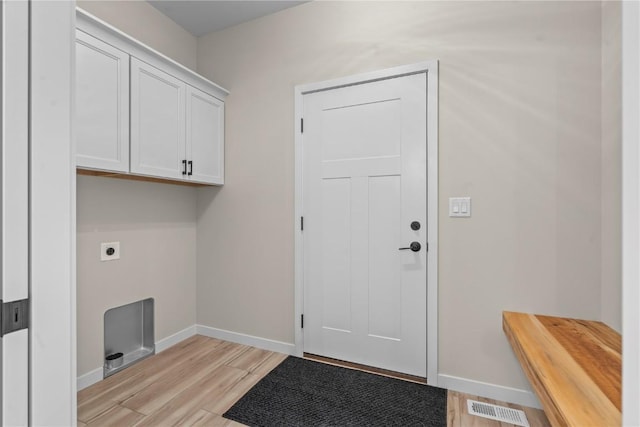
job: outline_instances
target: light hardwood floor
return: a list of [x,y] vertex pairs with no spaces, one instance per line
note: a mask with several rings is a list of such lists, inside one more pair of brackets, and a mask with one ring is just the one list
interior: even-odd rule
[[[242,396],[265,375],[285,359],[286,355],[196,335],[156,355],[138,363],[78,393],[78,426],[85,426],[238,426],[241,424],[222,418],[223,414]],[[509,425],[467,415],[465,400],[468,397],[491,403],[496,402],[454,392],[448,392],[448,427],[502,427]],[[532,427],[548,427],[548,422],[542,411],[503,404],[518,409],[524,409]]]

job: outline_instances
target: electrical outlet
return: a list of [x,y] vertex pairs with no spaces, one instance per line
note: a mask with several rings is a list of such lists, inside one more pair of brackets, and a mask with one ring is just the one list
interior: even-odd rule
[[106,243],[101,243],[101,261],[111,261],[115,260],[120,259],[120,242],[108,242]]

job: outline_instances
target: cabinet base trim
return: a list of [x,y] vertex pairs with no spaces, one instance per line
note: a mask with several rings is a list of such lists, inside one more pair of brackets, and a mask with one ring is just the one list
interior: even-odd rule
[[77,168],[76,170],[78,175],[93,176],[122,179],[140,181],[161,183],[194,187],[211,187],[212,185],[198,183],[185,181],[179,181],[168,179],[157,178],[139,175],[125,174],[121,174],[112,172],[84,169]]

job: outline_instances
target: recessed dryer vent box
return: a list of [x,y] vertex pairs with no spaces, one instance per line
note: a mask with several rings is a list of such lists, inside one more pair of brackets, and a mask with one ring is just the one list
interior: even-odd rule
[[[105,378],[155,353],[154,334],[154,298],[150,298],[110,309],[104,313],[104,365],[103,370]],[[120,357],[116,357],[120,352],[123,360],[119,361]]]

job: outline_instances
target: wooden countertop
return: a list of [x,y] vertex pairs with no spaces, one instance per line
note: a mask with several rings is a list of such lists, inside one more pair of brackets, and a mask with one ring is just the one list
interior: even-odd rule
[[510,312],[503,312],[503,329],[511,345],[538,397],[551,424],[555,426],[621,426],[621,335],[601,322]]

